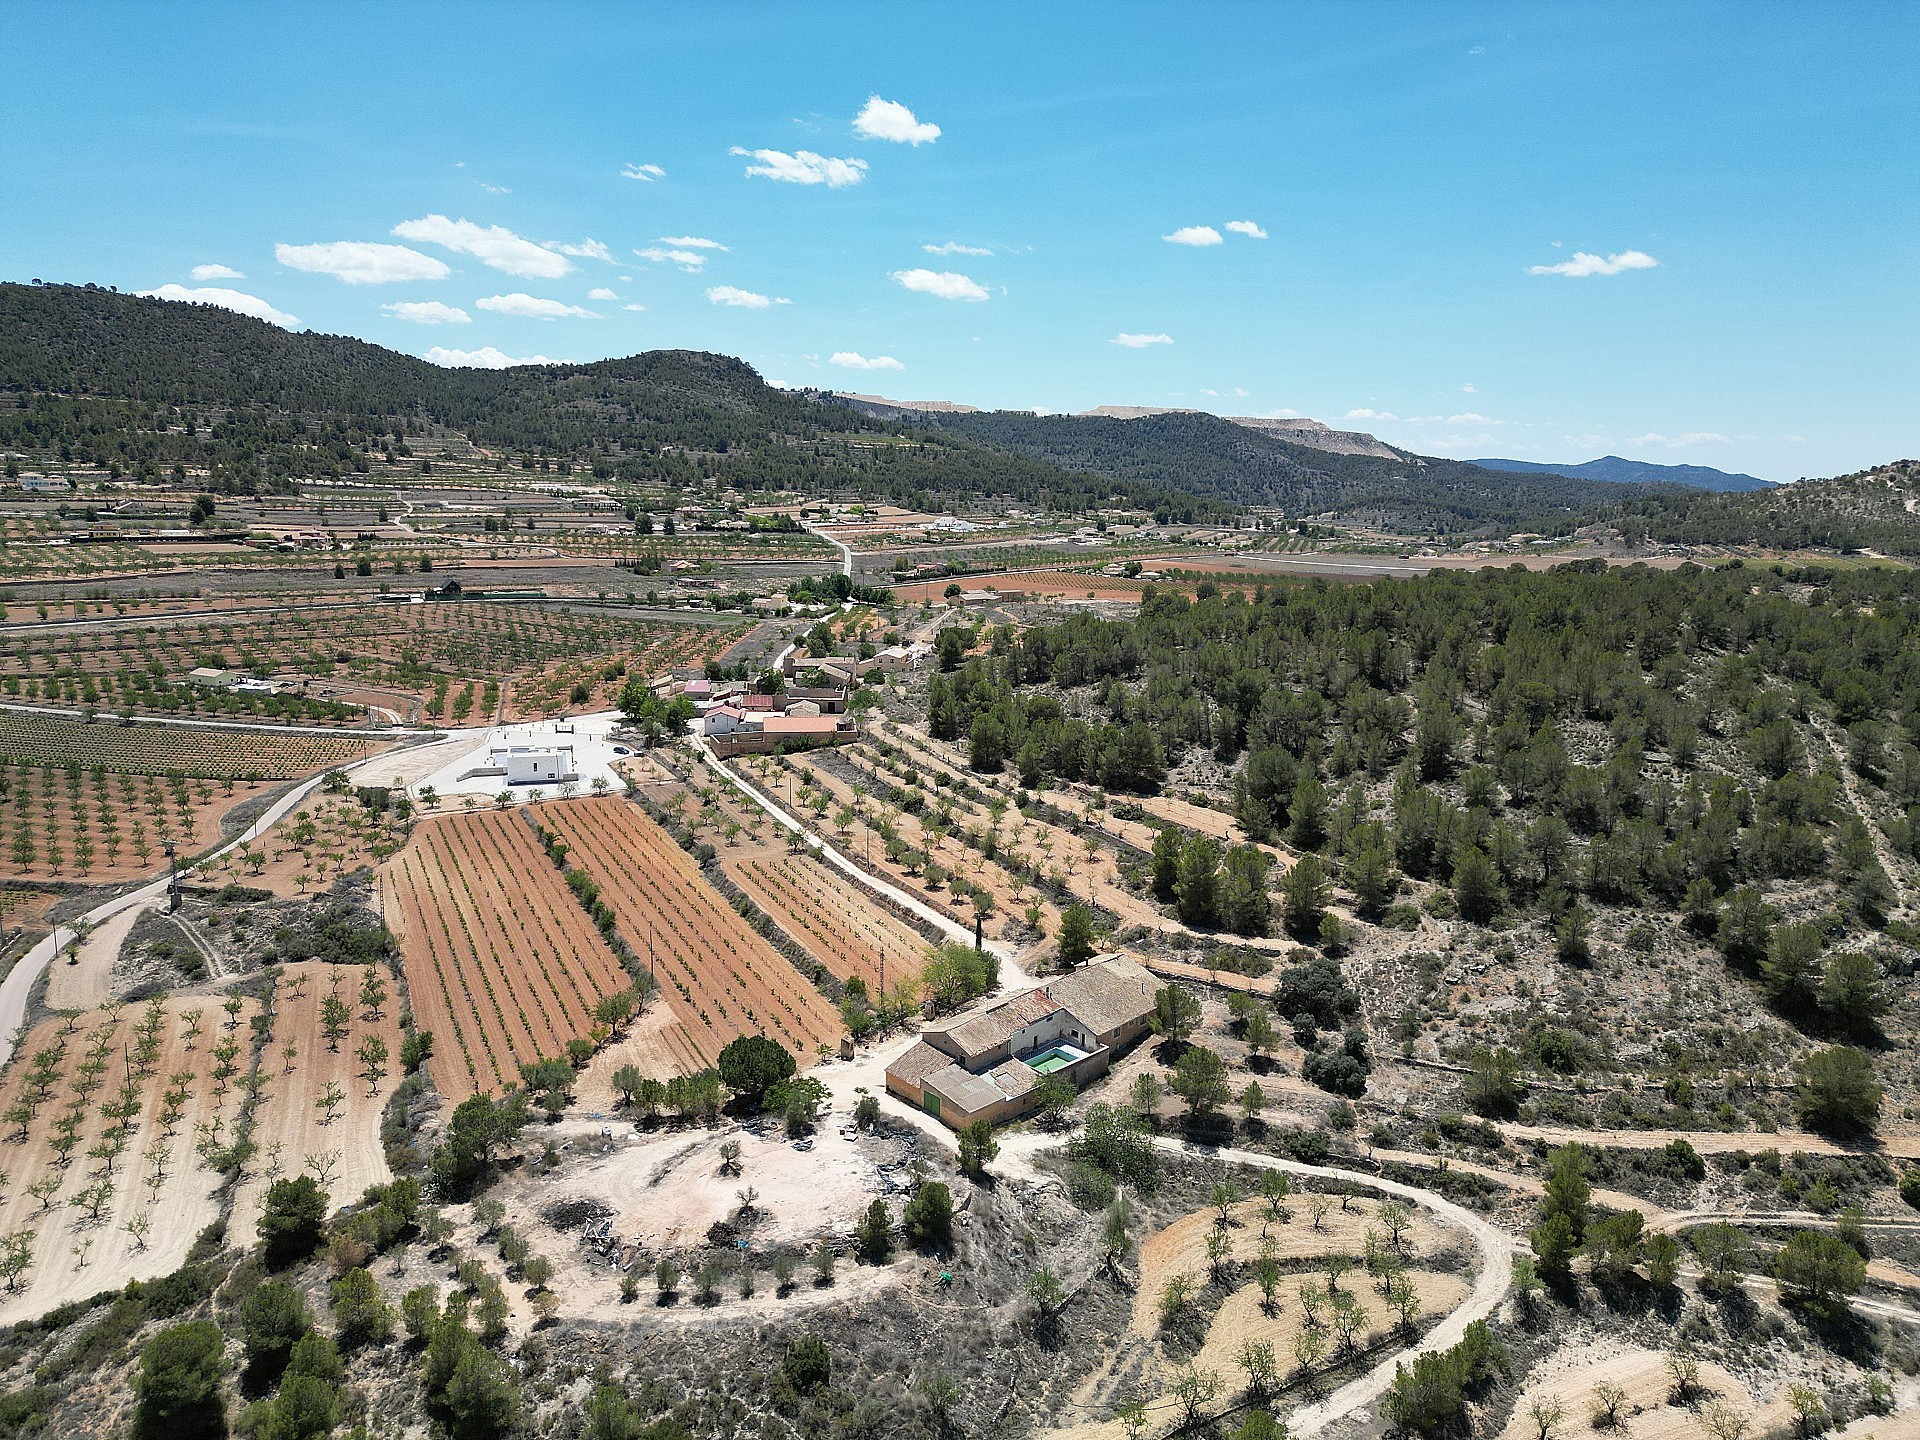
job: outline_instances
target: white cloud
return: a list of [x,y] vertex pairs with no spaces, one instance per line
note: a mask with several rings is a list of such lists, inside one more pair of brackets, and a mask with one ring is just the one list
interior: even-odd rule
[[296,317],[278,309],[259,297],[225,288],[214,287],[190,288],[175,284],[166,284],[154,289],[137,292],[141,296],[166,300],[210,305],[258,318],[289,329],[300,323]]
[[1194,247],[1208,247],[1223,244],[1223,237],[1211,226],[1197,225],[1183,227],[1163,236],[1163,240],[1169,243]]
[[1209,388],[1202,388],[1200,393],[1211,398],[1245,398],[1250,393],[1243,387],[1234,387],[1225,391]]
[[397,302],[381,306],[383,312],[398,319],[421,324],[461,324],[470,323],[471,317],[465,310],[436,301],[420,302]]
[[1637,447],[1655,447],[1671,449],[1684,449],[1706,445],[1731,443],[1728,436],[1715,432],[1686,432],[1672,437],[1657,433],[1650,433],[1630,439],[1627,444]]
[[1537,265],[1529,267],[1528,273],[1532,275],[1559,275],[1571,277],[1610,276],[1631,270],[1655,268],[1658,263],[1655,258],[1636,249],[1603,256],[1577,250],[1571,260],[1550,265]]
[[510,188],[479,180],[474,183],[485,192],[492,195],[506,195],[511,193]]
[[730,248],[710,238],[694,236],[682,236],[680,237],[659,237],[660,244],[681,249],[706,250],[725,252]]
[[569,363],[540,355],[512,358],[491,345],[474,350],[466,351],[433,346],[423,357],[431,363],[445,367],[461,368],[502,369],[514,366]]
[[479,309],[524,318],[552,319],[566,317],[599,318],[595,312],[548,298],[532,296],[523,292],[505,294],[481,298],[475,302]]
[[1268,232],[1255,222],[1246,220],[1227,221],[1224,227],[1227,231],[1250,238],[1263,240],[1269,238]]
[[647,307],[643,304],[635,302],[623,305],[623,310],[633,312],[641,312],[645,311]]
[[1344,418],[1351,420],[1395,421],[1397,417],[1390,412],[1380,411],[1365,407],[1350,409]]
[[400,238],[433,244],[478,258],[487,266],[524,278],[556,279],[566,275],[575,267],[563,256],[497,225],[482,226],[464,219],[456,221],[438,213],[397,225],[392,233]]
[[1462,393],[1477,394],[1478,392],[1477,388],[1474,384],[1468,383],[1461,386]]
[[876,94],[871,96],[854,120],[854,131],[864,138],[919,145],[937,140],[942,132],[939,126],[919,120],[906,105],[884,100]]
[[643,164],[627,164],[620,172],[622,177],[650,183],[664,177],[666,173],[662,167],[656,164],[645,163]]
[[577,244],[571,244],[555,241],[545,242],[545,248],[563,255],[579,258],[590,258],[600,260],[609,264],[614,263],[614,257],[608,247],[602,242],[588,238]]
[[749,157],[757,162],[746,167],[745,174],[785,182],[808,185],[824,184],[831,188],[843,188],[858,184],[863,180],[868,167],[865,160],[827,157],[807,150],[790,153],[769,149],[751,150],[737,146],[730,149],[732,155]]
[[1108,343],[1126,348],[1139,349],[1162,345],[1170,345],[1175,343],[1170,335],[1163,333],[1135,333],[1123,332],[1113,337]]
[[728,285],[711,287],[704,293],[712,304],[753,309],[762,309],[774,304],[787,304],[791,302],[784,298],[776,298]]
[[1503,425],[1507,422],[1497,420],[1472,412],[1467,412],[1446,417],[1446,423],[1458,425]]
[[613,301],[619,298],[617,292],[605,287],[596,287],[589,292],[588,298],[597,301]]
[[306,245],[276,244],[275,256],[280,265],[306,272],[332,275],[345,283],[356,285],[443,279],[450,273],[446,263],[407,247],[371,242],[341,241]]
[[989,298],[987,289],[966,275],[955,272],[938,272],[922,268],[890,272],[890,278],[909,290],[950,300],[983,301]]
[[838,367],[863,370],[888,370],[897,371],[906,369],[904,363],[894,357],[886,355],[866,357],[856,352],[835,352],[829,358],[828,363]]
[[244,279],[243,273],[223,264],[212,263],[194,266],[191,271],[191,278],[200,282],[219,279]]
[[664,248],[656,246],[634,251],[637,257],[657,263],[672,263],[689,272],[697,272],[703,268],[708,258],[706,254],[699,251]]
[[971,246],[958,242],[950,241],[939,244],[923,244],[923,252],[938,256],[952,256],[959,255],[975,257],[990,257],[994,252],[986,247]]

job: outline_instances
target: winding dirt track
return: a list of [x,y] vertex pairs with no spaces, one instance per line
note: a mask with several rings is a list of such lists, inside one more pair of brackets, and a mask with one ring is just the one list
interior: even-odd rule
[[[1371,1369],[1314,1403],[1294,1409],[1288,1417],[1289,1433],[1295,1436],[1309,1435],[1377,1400],[1392,1383],[1398,1366],[1419,1355],[1448,1348],[1460,1341],[1468,1325],[1493,1314],[1510,1288],[1515,1239],[1473,1212],[1423,1188],[1340,1167],[1312,1165],[1241,1149],[1198,1146],[1159,1136],[1150,1143],[1168,1153],[1278,1171],[1294,1176],[1334,1181],[1410,1201],[1470,1235],[1482,1261],[1466,1299],[1413,1345],[1393,1353]],[[1033,1158],[1040,1152],[1060,1144],[1058,1136],[1030,1132],[1002,1138],[999,1155],[1000,1163],[1033,1176]]]

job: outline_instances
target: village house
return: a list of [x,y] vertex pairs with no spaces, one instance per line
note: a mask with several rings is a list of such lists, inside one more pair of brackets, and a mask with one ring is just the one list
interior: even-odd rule
[[1145,968],[1129,958],[1111,954],[1043,985],[952,1020],[923,1028],[920,1039],[885,1070],[888,1090],[956,1129],[981,1119],[1000,1124],[1036,1108],[1043,1077],[1058,1076],[1081,1088],[1108,1071],[1115,1057],[1147,1034],[1157,984]]

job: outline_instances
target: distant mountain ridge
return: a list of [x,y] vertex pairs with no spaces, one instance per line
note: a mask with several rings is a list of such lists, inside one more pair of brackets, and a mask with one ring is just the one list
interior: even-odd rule
[[1774,488],[1770,482],[1742,473],[1726,472],[1709,467],[1681,464],[1666,465],[1609,455],[1591,461],[1574,464],[1547,463],[1496,458],[1477,460],[1471,463],[1490,469],[1519,473],[1550,474],[1609,483],[1658,484],[1676,484],[1720,492],[1754,492]]
[[[1298,416],[1273,417],[1216,416],[1213,412],[1191,407],[1104,405],[1074,414],[1073,419],[1136,420],[1167,416],[1203,416],[1257,431],[1291,443],[1334,454],[1361,455],[1396,461],[1405,459],[1408,452],[1399,451],[1367,433],[1335,430],[1316,420]],[[973,415],[987,413],[979,407],[948,401],[901,401],[879,396],[842,392],[826,392],[832,397],[878,419],[903,419],[916,413]],[[1015,411],[995,413],[1038,415],[1035,411]]]

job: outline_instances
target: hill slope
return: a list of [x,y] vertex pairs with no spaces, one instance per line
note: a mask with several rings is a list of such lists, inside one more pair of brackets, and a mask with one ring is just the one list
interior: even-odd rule
[[1526,529],[1560,533],[1608,513],[1621,498],[1619,489],[1591,481],[1502,473],[1459,461],[1404,455],[1341,454],[1299,444],[1208,413],[1167,411],[1124,418],[1109,416],[1040,416],[1022,412],[945,413],[919,416],[930,428],[1126,482],[1173,486],[1226,502],[1277,507],[1290,515],[1332,516],[1348,521],[1439,533]]
[[1595,460],[1573,464],[1561,464],[1502,459],[1483,459],[1472,462],[1487,469],[1525,473],[1545,473],[1612,483],[1667,483],[1720,492],[1754,492],[1771,488],[1769,482],[1747,474],[1723,471],[1709,467],[1682,464],[1666,465],[1609,455]]
[[883,421],[767,385],[744,361],[702,352],[660,351],[584,365],[528,366],[496,371],[446,369],[351,338],[288,331],[230,312],[83,287],[0,285],[0,448],[25,455],[56,453],[150,475],[176,464],[207,471],[216,488],[245,489],[361,470],[369,450],[429,427],[452,429],[503,457],[550,456],[589,466],[602,478],[681,489],[714,480],[746,490],[850,494],[916,505],[1003,497],[1076,512],[1114,500],[1181,521],[1226,514],[1229,507],[1195,500],[1170,487],[1121,483],[941,434]]

